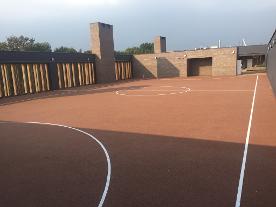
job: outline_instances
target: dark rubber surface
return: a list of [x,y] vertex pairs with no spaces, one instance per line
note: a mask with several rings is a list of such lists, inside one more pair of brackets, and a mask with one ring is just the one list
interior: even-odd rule
[[20,124],[11,123],[7,124],[0,124],[1,137],[0,142],[0,156],[1,154],[0,164],[1,168],[0,173],[0,206],[27,206],[32,207],[45,206],[76,206],[96,206],[99,202],[105,185],[106,165],[105,157],[99,146],[87,136],[71,130],[54,126],[43,126],[31,124]]

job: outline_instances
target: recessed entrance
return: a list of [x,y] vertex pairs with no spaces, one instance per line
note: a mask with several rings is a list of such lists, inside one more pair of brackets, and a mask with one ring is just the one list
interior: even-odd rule
[[187,75],[190,76],[212,76],[212,58],[210,57],[206,58],[196,58],[188,59],[187,71]]

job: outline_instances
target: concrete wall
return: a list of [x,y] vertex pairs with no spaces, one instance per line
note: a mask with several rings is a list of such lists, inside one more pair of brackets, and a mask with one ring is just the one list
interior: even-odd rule
[[100,83],[104,83],[113,82],[116,80],[115,73],[114,49],[113,31],[113,27],[112,25],[96,22],[98,23],[94,23],[90,24],[90,33],[91,49],[92,53],[96,55],[96,68],[97,82]]
[[224,48],[201,50],[192,51],[176,52],[168,52],[166,53],[152,54],[134,55],[133,60],[133,72],[135,78],[146,78],[179,77],[187,77],[187,60],[193,58],[212,58],[212,76],[231,76],[236,75],[237,61],[237,48]]
[[[273,89],[276,96],[276,29],[268,45],[268,48],[271,44],[272,46],[273,47],[269,49],[267,55],[267,73],[271,83]],[[274,40],[274,45],[273,43]]]

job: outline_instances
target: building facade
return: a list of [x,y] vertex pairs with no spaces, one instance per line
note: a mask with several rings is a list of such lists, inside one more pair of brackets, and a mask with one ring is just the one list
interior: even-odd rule
[[[162,52],[159,50],[154,54],[150,54],[134,55],[133,60],[133,69],[134,77],[139,78],[154,78],[177,77],[200,76],[233,76],[237,74],[237,47],[232,47],[230,48],[202,49],[200,50],[191,50],[180,52]],[[160,48],[158,44],[155,48]]]

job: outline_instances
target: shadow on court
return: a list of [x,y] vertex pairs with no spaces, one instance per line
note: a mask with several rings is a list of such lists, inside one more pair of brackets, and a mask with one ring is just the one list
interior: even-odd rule
[[[126,87],[120,86],[120,87],[115,84],[102,84],[100,85],[92,85],[80,87],[63,89],[54,91],[51,91],[33,94],[28,94],[20,96],[9,97],[3,98],[0,99],[0,106],[9,105],[16,103],[20,103],[25,102],[42,99],[54,98],[63,97],[75,96],[86,95],[98,94],[102,93],[115,92],[119,90],[128,90],[129,88],[134,89],[140,89],[144,87],[148,87],[148,85],[133,86],[129,87],[130,86],[124,86]],[[122,82],[118,84],[119,85],[128,82]]]
[[[237,188],[244,145],[242,144],[203,140],[190,138],[181,138],[161,136],[90,129],[82,129],[96,136],[105,145],[111,158],[112,168],[111,183],[104,206],[234,206],[237,192]],[[65,206],[69,207],[78,206],[97,206],[103,191],[107,172],[105,156],[103,152],[96,142],[92,140],[87,136],[66,128],[29,124],[9,123],[0,125],[1,136],[0,141],[0,206],[10,207],[23,206]],[[274,147],[250,145],[242,201],[242,206],[272,206],[276,203],[275,194],[275,187],[276,179],[272,172],[275,172],[276,151]]]

